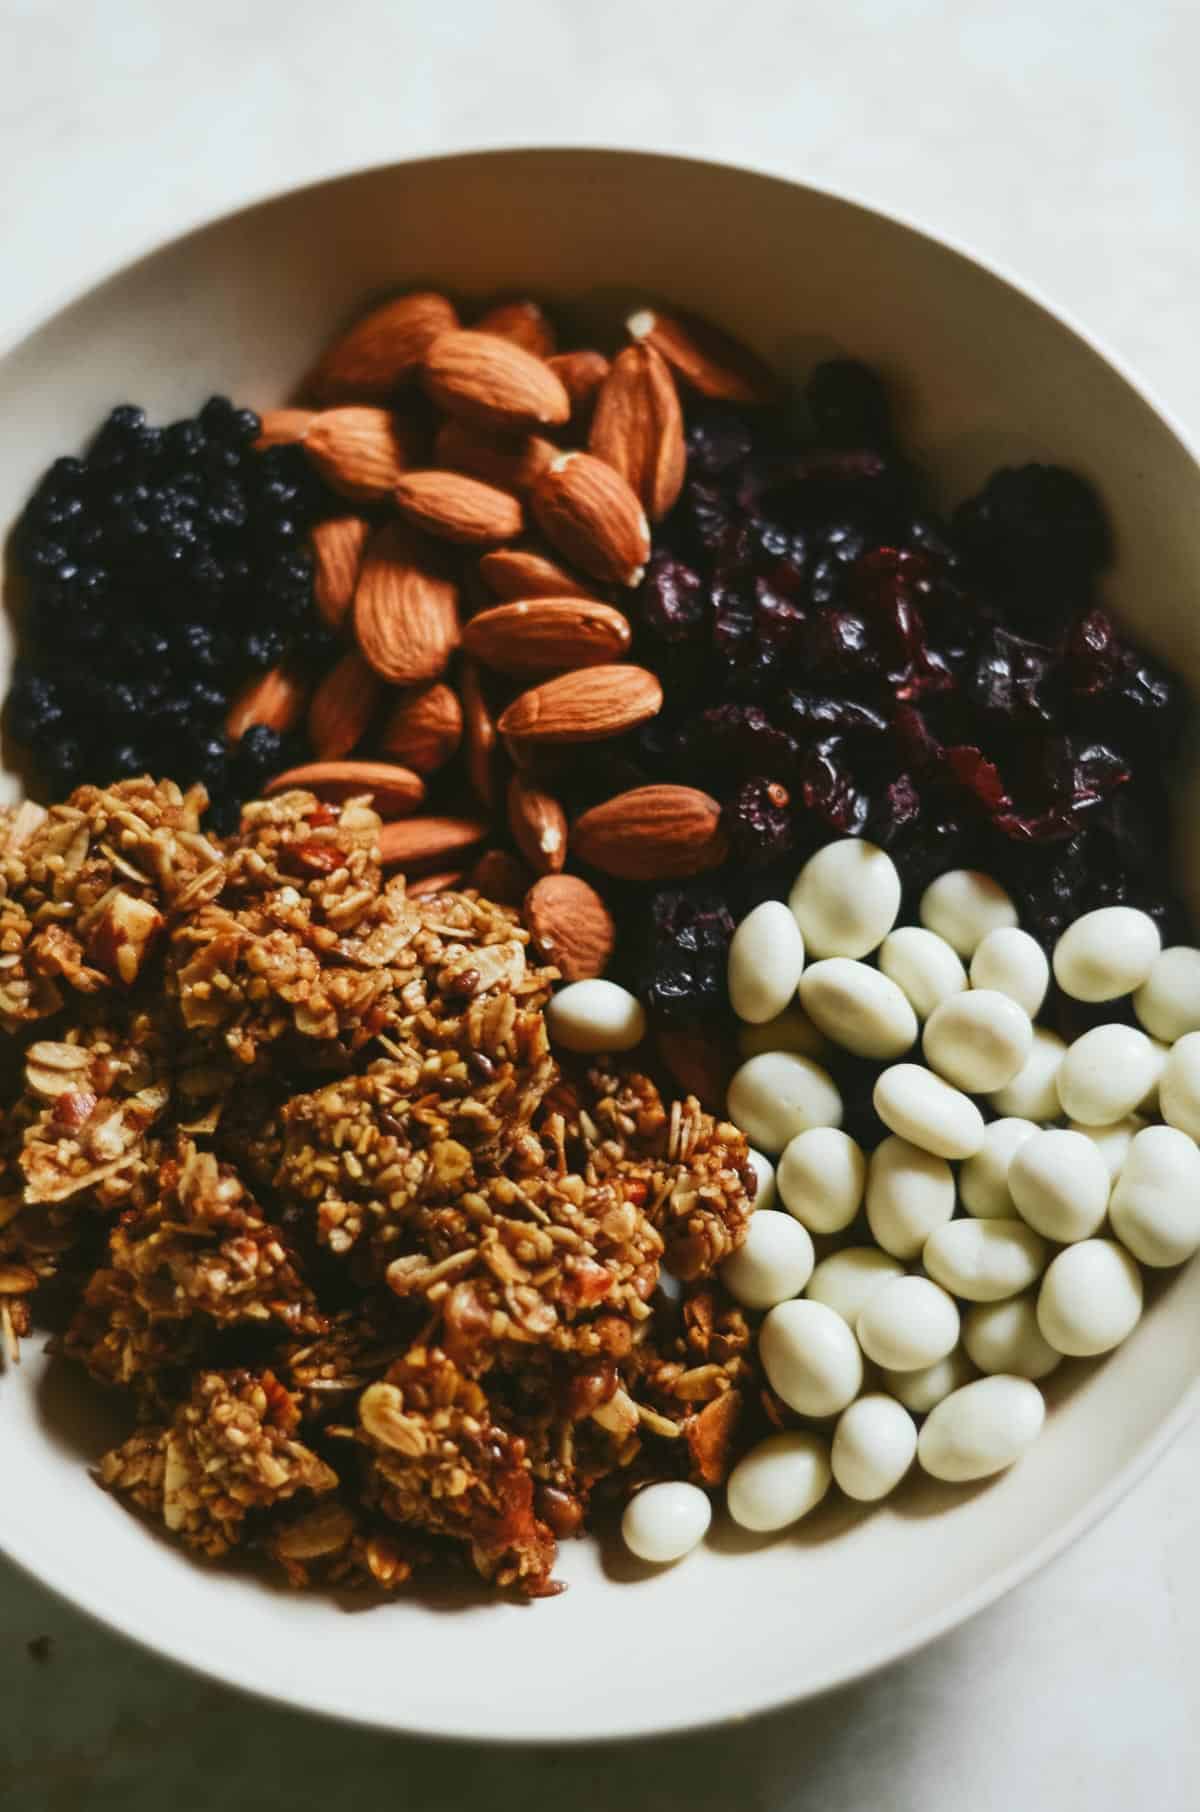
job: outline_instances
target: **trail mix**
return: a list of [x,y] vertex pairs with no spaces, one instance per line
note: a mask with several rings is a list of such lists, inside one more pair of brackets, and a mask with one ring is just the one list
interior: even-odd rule
[[[751,1179],[745,1137],[689,1100],[668,1102],[645,1074],[607,1059],[559,1063],[551,1052],[545,1012],[558,971],[536,963],[517,913],[470,890],[413,896],[402,877],[385,881],[378,861],[379,817],[360,799],[334,806],[298,789],[246,806],[239,833],[222,842],[202,828],[203,790],[143,779],[77,789],[64,805],[8,809],[0,826],[0,1025],[6,1034],[3,1180],[0,1184],[0,1335],[11,1360],[43,1300],[60,1320],[59,1348],[128,1401],[133,1432],[98,1464],[102,1483],[207,1558],[248,1546],[270,1553],[297,1585],[335,1580],[398,1587],[419,1567],[460,1559],[493,1584],[536,1596],[551,1591],[557,1537],[579,1532],[596,1502],[657,1478],[720,1480],[744,1422],[754,1426],[748,1323],[713,1275],[745,1236]],[[658,1288],[662,1264],[683,1284],[678,1300]]]
[[647,307],[629,316],[620,347],[567,346],[536,302],[503,301],[466,326],[446,296],[419,291],[380,304],[325,349],[291,405],[256,414],[215,396],[194,419],[156,428],[134,407],[115,409],[83,456],[57,460],[37,486],[14,536],[20,651],[5,712],[40,804],[6,811],[0,833],[0,1028],[7,1032],[0,1216],[0,1340],[12,1359],[41,1304],[63,1350],[129,1402],[132,1433],[99,1463],[102,1482],[204,1556],[263,1550],[298,1584],[403,1582],[449,1559],[531,1597],[552,1591],[556,1543],[622,1503],[626,1544],[649,1562],[676,1560],[704,1536],[718,1484],[734,1520],[758,1532],[790,1526],[830,1488],[875,1502],[917,1462],[938,1479],[981,1478],[1013,1462],[1042,1426],[1041,1379],[1062,1360],[1109,1351],[1141,1316],[1141,1265],[1180,1264],[1200,1246],[1200,964],[1168,882],[1167,777],[1185,714],[1181,685],[1121,634],[1098,596],[1111,534],[1090,484],[1048,464],[1003,470],[943,520],[899,444],[882,379],[850,358],[821,363],[794,398],[751,351],[696,318]]
[[369,790],[386,822],[385,859],[412,875],[480,883],[519,901],[537,879],[569,876],[588,925],[576,949],[562,895],[544,889],[533,921],[540,948],[574,980],[606,971],[634,990],[663,1034],[663,1056],[690,1086],[687,1051],[728,1019],[725,962],[733,925],[753,904],[783,892],[798,864],[829,839],[864,835],[888,850],[910,891],[954,865],[996,874],[1045,947],[1084,910],[1123,902],[1170,922],[1164,770],[1181,727],[1181,688],[1119,630],[1097,595],[1111,540],[1101,502],[1083,478],[1044,464],[1000,471],[945,521],[930,508],[920,474],[900,447],[880,376],[849,358],[819,364],[795,399],[748,349],[693,317],[647,308],[630,315],[620,347],[562,346],[548,314],[532,300],[502,302],[466,326],[445,296],[416,291],[373,308],[328,347],[299,387],[298,404],[257,414],[214,397],[195,419],[156,428],[134,407],[114,410],[84,456],[55,461],[30,499],[15,540],[23,593],[21,648],[6,718],[46,796],[148,770],[206,785],[215,829],[233,830],[241,803],[273,786],[305,785],[329,800]]

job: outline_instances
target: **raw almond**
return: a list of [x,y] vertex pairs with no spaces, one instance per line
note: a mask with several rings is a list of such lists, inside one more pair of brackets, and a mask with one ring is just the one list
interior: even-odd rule
[[225,730],[231,741],[238,741],[252,725],[263,725],[279,732],[288,732],[301,719],[308,699],[309,687],[296,672],[285,665],[280,665],[250,679],[235,696],[230,705],[225,720]]
[[451,869],[428,875],[413,880],[406,890],[410,898],[426,898],[457,889],[462,881],[464,871],[460,869]]
[[373,715],[381,693],[380,682],[360,654],[353,650],[346,653],[326,674],[313,694],[308,713],[309,738],[318,757],[323,761],[339,759],[348,754],[361,740]]
[[336,630],[340,628],[352,603],[369,528],[367,521],[359,516],[348,515],[329,519],[315,525],[311,532],[314,598],[321,615],[329,627]]
[[430,470],[405,473],[392,494],[399,513],[415,526],[439,538],[462,544],[487,544],[514,538],[524,526],[521,505],[511,493],[456,471]]
[[531,494],[532,509],[544,534],[561,554],[594,578],[627,586],[639,583],[650,548],[649,526],[640,502],[624,478],[608,464],[590,454],[573,452],[560,455],[540,477]]
[[500,750],[496,724],[478,667],[467,659],[462,665],[460,684],[467,772],[472,788],[485,805],[495,805],[499,791]]
[[538,303],[528,298],[501,303],[488,311],[474,324],[474,331],[495,335],[509,340],[540,359],[548,359],[556,350],[557,336],[552,324]]
[[420,363],[433,339],[458,327],[456,312],[447,298],[432,292],[413,292],[383,304],[357,321],[346,333],[328,347],[305,386],[317,400],[327,404],[388,398]]
[[466,876],[466,885],[476,889],[487,899],[510,906],[519,906],[530,886],[531,877],[524,864],[506,850],[491,849],[483,853]]
[[314,417],[312,410],[285,408],[263,411],[260,416],[260,432],[253,444],[255,450],[261,451],[274,446],[292,444],[303,439]]
[[661,710],[663,694],[658,678],[648,670],[628,665],[603,665],[565,673],[521,694],[502,714],[497,725],[502,734],[529,743],[552,745],[602,740],[622,733],[652,718]]
[[493,432],[522,432],[568,421],[571,402],[562,383],[543,361],[499,335],[468,331],[444,333],[428,348],[423,367],[423,381],[430,398],[449,414]]
[[696,391],[712,399],[747,404],[766,404],[778,399],[778,384],[768,366],[740,342],[694,315],[643,309],[630,316],[625,324],[632,340],[652,346]]
[[487,835],[488,827],[483,820],[442,816],[423,816],[399,820],[382,826],[379,839],[380,859],[384,865],[408,868],[442,862],[469,849]]
[[368,544],[354,599],[354,633],[363,655],[376,674],[393,685],[410,685],[440,677],[460,639],[456,586],[437,566],[415,536],[403,524],[391,523],[378,531]]
[[535,598],[496,605],[475,615],[463,628],[463,647],[492,669],[512,675],[544,674],[617,661],[628,652],[632,637],[628,620],[616,608],[595,600],[568,598]]
[[467,423],[449,417],[439,428],[434,440],[433,457],[436,466],[472,476],[498,488],[519,495],[526,493],[561,450],[551,442],[539,436],[505,437],[486,434]]
[[683,486],[686,459],[683,419],[675,382],[664,359],[650,345],[633,345],[618,354],[597,398],[589,439],[590,450],[624,476],[651,521],[659,521],[673,507]]
[[610,367],[608,359],[598,351],[583,349],[556,355],[547,360],[549,367],[561,381],[566,389],[571,403],[571,421],[573,425],[586,423],[600,388],[608,374]]
[[336,802],[368,793],[372,795],[374,807],[383,816],[399,816],[417,809],[424,802],[425,786],[419,775],[402,766],[373,761],[327,760],[299,765],[272,778],[265,789],[268,794],[299,788],[313,792],[320,798]]
[[611,957],[616,938],[613,918],[600,894],[587,882],[573,875],[553,874],[539,878],[525,897],[523,913],[535,945],[544,960],[555,965],[567,983],[602,976]]
[[419,461],[419,440],[412,426],[384,408],[362,406],[329,409],[314,416],[303,438],[304,450],[319,473],[338,493],[356,500],[374,500],[391,494],[405,471]]
[[586,811],[576,822],[571,833],[571,848],[582,861],[621,879],[652,881],[690,876],[720,865],[727,853],[727,841],[721,826],[721,808],[717,801],[700,790],[686,786],[663,784],[632,789]]
[[451,759],[460,745],[463,728],[463,712],[458,696],[448,685],[440,682],[411,691],[400,697],[386,720],[378,742],[382,752],[421,774],[433,773]]
[[565,863],[567,840],[567,821],[564,809],[557,799],[520,775],[514,774],[509,784],[507,804],[510,829],[519,850],[537,874],[559,873]]
[[542,596],[554,598],[571,597],[591,598],[596,588],[594,582],[583,579],[548,554],[535,548],[499,548],[481,557],[478,570],[489,592],[505,601],[519,601]]

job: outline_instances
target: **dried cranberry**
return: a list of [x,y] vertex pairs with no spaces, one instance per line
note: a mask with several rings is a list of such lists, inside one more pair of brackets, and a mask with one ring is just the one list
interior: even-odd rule
[[723,405],[702,403],[690,410],[686,437],[689,472],[710,479],[717,479],[750,456],[755,440],[754,431],[745,417]]
[[813,745],[806,753],[801,770],[800,797],[803,806],[829,831],[840,836],[862,835],[870,812],[870,800],[857,781],[852,768],[849,749],[845,738],[833,735]]
[[921,814],[921,798],[915,782],[909,774],[900,774],[887,785],[881,798],[872,802],[866,831],[871,840],[884,848],[890,849],[912,831]]
[[734,525],[732,510],[725,496],[715,485],[693,478],[686,482],[680,505],[682,519],[698,552],[716,560]]
[[721,772],[725,778],[747,778],[767,771],[787,780],[794,772],[798,754],[797,742],[783,730],[774,725],[764,709],[754,704],[728,704],[707,709],[696,722],[681,733],[678,746],[684,763],[693,762],[702,768]]
[[849,683],[861,683],[866,676],[879,671],[879,658],[867,625],[862,617],[848,610],[828,610],[807,620],[803,634],[804,663],[807,668],[829,678],[838,677]]
[[649,632],[664,643],[676,643],[690,640],[703,625],[706,609],[705,591],[699,575],[683,562],[665,554],[657,554],[650,562],[638,596],[642,620]]
[[[709,889],[688,890],[661,890],[651,897],[649,914],[641,919],[641,937],[633,957],[631,985],[652,1013],[668,1023],[684,1024],[699,1022],[723,1011],[726,1003],[726,966],[735,921],[723,896]],[[644,905],[639,902],[639,917],[644,913]]]
[[1020,722],[1048,724],[1056,720],[1059,688],[1056,683],[1058,662],[1054,649],[997,626],[988,632],[976,650],[970,681],[970,697],[977,708],[1015,725]]
[[742,783],[724,809],[723,821],[729,840],[731,856],[738,862],[755,868],[787,853],[795,843],[788,790],[780,782],[759,777]]
[[801,737],[826,734],[836,731],[847,733],[862,733],[879,736],[885,735],[888,728],[887,720],[877,711],[867,705],[852,699],[792,690],[783,700],[783,721]]

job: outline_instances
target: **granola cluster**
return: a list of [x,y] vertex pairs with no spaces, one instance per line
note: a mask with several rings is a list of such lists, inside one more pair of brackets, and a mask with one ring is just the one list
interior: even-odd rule
[[535,1596],[551,1590],[556,1540],[584,1528],[591,1504],[656,1476],[719,1482],[758,1402],[746,1321],[712,1277],[746,1232],[751,1180],[744,1137],[688,1101],[668,1105],[648,1077],[604,1063],[562,1069],[550,1050],[543,1013],[557,972],[535,965],[517,913],[468,891],[415,898],[379,870],[376,816],[361,799],[330,807],[299,791],[248,806],[238,835],[218,842],[202,832],[203,792],[142,780],[78,790],[65,805],[0,814],[0,1018],[6,1110],[0,1141],[0,1337],[14,1359],[39,1292],[68,1309],[62,1348],[129,1400],[135,1432],[100,1463],[102,1482],[208,1558],[248,1545],[270,1553],[294,1582],[400,1585],[418,1568],[457,1559],[494,1584]]

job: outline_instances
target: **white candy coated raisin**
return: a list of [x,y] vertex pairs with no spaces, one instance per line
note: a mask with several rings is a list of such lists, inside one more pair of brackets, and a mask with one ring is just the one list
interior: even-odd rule
[[872,1153],[867,1167],[866,1212],[872,1235],[883,1250],[899,1259],[915,1259],[932,1230],[953,1217],[955,1202],[955,1180],[947,1161],[893,1134],[882,1141]]
[[959,956],[945,939],[923,927],[903,926],[890,933],[878,952],[879,969],[901,988],[920,1019],[926,1019],[940,1003],[968,987],[967,973]]
[[974,989],[949,999],[936,1009],[926,1023],[922,1044],[923,1054],[932,1068],[954,1086],[972,1093],[987,1093],[1004,1087],[1020,1073],[1033,1046],[1033,1028],[1028,1014],[1007,995],[990,989]]
[[917,1431],[911,1416],[894,1398],[876,1392],[860,1397],[843,1412],[835,1429],[831,1452],[832,1475],[842,1491],[855,1501],[872,1502],[882,1499],[901,1481],[916,1455]]
[[1073,922],[1058,939],[1052,958],[1055,978],[1062,992],[1073,998],[1092,1003],[1117,999],[1138,989],[1146,980],[1161,949],[1161,938],[1155,921],[1139,909],[1123,906],[1111,906],[1088,912]]
[[745,1061],[735,1073],[729,1085],[727,1101],[728,1116],[753,1144],[769,1155],[779,1154],[796,1134],[815,1126],[837,1126],[844,1112],[840,1093],[827,1071],[807,1057],[788,1052],[764,1052]]
[[969,959],[990,931],[1017,924],[1017,911],[1010,897],[993,878],[979,871],[960,869],[944,873],[926,888],[919,905],[919,917],[922,925],[944,938],[962,958]]
[[795,993],[805,962],[804,940],[793,914],[782,901],[766,900],[756,907],[740,922],[731,941],[728,958],[728,984],[732,1009],[741,1020],[757,1024],[766,1023],[783,1011]]
[[901,879],[888,854],[866,840],[850,838],[832,842],[818,851],[804,865],[792,889],[788,903],[800,927],[809,955],[814,958],[838,956],[862,958],[878,947],[894,924],[901,900]]
[[621,1527],[624,1543],[637,1557],[654,1564],[667,1564],[677,1561],[692,1550],[703,1538],[711,1522],[711,1503],[706,1493],[694,1485],[679,1481],[667,1481],[649,1485],[635,1494],[624,1510]]
[[868,1161],[857,1143],[837,1127],[814,1127],[799,1134],[788,1143],[779,1160],[776,1179],[778,1193],[788,1211],[813,1233],[828,1234],[841,1231],[853,1221],[863,1200]]
[[1039,1389],[1026,1379],[1001,1374],[980,1379],[952,1393],[934,1408],[922,1427],[918,1442],[918,1458],[923,1469],[934,1477],[948,1482],[964,1482],[988,1477],[1010,1466],[1034,1443],[1044,1423],[1045,1405]]
[[645,1037],[646,1021],[642,1005],[628,990],[611,981],[601,978],[592,978],[570,984],[554,994],[545,1010],[546,1025],[551,1040],[563,1048],[577,1053],[594,1054],[622,1052],[633,1049]]
[[984,937],[971,958],[970,979],[973,988],[993,990],[1010,996],[1032,1019],[1042,1007],[1049,984],[1050,967],[1042,948],[1031,935],[1014,926],[997,927]]

